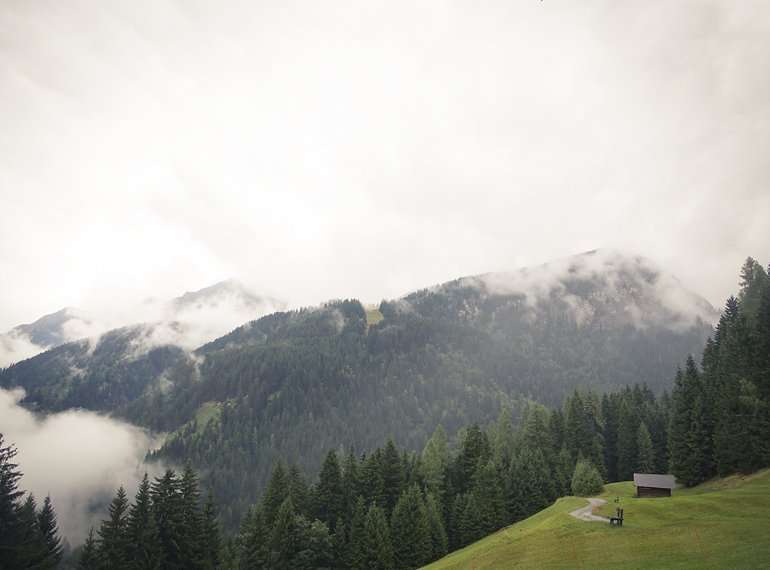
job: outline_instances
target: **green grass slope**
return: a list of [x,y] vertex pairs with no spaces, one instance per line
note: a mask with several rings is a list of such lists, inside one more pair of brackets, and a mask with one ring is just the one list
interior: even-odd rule
[[586,505],[585,499],[570,497],[560,499],[552,506],[521,522],[517,523],[447,556],[426,567],[432,569],[534,568],[656,568],[739,569],[770,568],[770,469],[750,476],[716,480],[691,489],[676,490],[672,498],[638,499],[633,497],[633,485],[628,482],[607,485],[601,497],[609,501],[596,514],[614,514],[616,496],[625,511],[625,525],[621,528],[602,523],[579,521],[568,515],[572,510]]

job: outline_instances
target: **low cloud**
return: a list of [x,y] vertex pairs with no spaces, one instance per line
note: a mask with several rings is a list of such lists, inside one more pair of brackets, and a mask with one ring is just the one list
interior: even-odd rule
[[713,323],[719,315],[714,308],[703,298],[684,287],[678,279],[658,266],[650,260],[640,256],[630,256],[611,249],[603,249],[569,257],[535,267],[512,272],[494,273],[465,278],[464,283],[480,287],[490,295],[522,295],[531,308],[548,299],[554,292],[558,293],[573,312],[579,326],[593,318],[594,310],[592,303],[567,291],[566,282],[572,279],[589,280],[600,279],[604,286],[595,302],[631,299],[630,303],[626,305],[625,312],[635,325],[642,328],[652,324],[667,326],[674,329],[686,328],[698,322]]
[[119,486],[124,485],[131,499],[145,471],[155,477],[162,469],[158,464],[148,465],[143,461],[147,451],[156,443],[148,433],[137,427],[91,412],[75,410],[39,417],[18,405],[25,393],[21,390],[0,390],[0,430],[6,442],[15,444],[18,449],[17,461],[23,474],[20,487],[35,494],[39,502],[47,495],[51,495],[58,517],[60,531],[73,545],[82,542],[91,526],[98,527],[99,522],[106,517],[105,506]]

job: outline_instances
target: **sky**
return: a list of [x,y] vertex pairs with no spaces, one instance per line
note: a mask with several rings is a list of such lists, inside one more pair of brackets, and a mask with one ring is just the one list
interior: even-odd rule
[[717,306],[736,289],[738,268],[747,255],[770,262],[770,57],[770,4],[764,1],[632,2],[602,1],[398,2],[120,1],[5,1],[0,11],[0,332],[68,305],[95,311],[146,297],[169,298],[229,278],[293,304],[313,304],[330,298],[355,297],[372,302],[461,276],[533,265],[594,248],[618,249],[650,257]]

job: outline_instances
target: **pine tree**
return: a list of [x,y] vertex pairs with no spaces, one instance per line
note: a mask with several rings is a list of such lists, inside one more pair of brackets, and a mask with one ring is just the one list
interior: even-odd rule
[[184,531],[184,505],[179,479],[173,470],[167,470],[163,476],[155,479],[151,487],[151,497],[162,557],[162,565],[164,569],[174,570],[184,568],[184,550],[185,541],[182,535]]
[[289,495],[289,485],[287,473],[283,463],[279,461],[275,465],[269,481],[262,499],[263,513],[265,524],[268,528],[272,527],[276,515],[278,510]]
[[474,476],[472,492],[480,515],[479,519],[481,528],[484,534],[490,534],[504,525],[506,521],[504,490],[501,484],[501,476],[492,459],[485,464],[479,465]]
[[262,505],[251,509],[243,522],[240,533],[241,549],[240,557],[241,567],[251,570],[260,570],[268,568],[269,559],[270,553],[269,549],[270,531],[266,524]]
[[366,515],[364,526],[364,539],[363,543],[364,563],[361,567],[369,569],[391,570],[396,568],[394,561],[394,552],[387,521],[384,510],[376,505],[371,505]]
[[602,398],[602,403],[601,407],[603,423],[604,455],[604,462],[607,472],[607,480],[611,482],[618,481],[618,448],[619,412],[617,399],[614,394],[611,396],[604,394]]
[[453,489],[455,493],[462,494],[469,491],[473,482],[473,476],[479,463],[486,462],[491,456],[490,447],[487,435],[483,432],[477,424],[473,424],[467,430],[462,441],[460,452],[457,458],[454,473]]
[[210,492],[205,503],[202,516],[201,554],[202,556],[202,568],[206,570],[212,570],[220,567],[221,554],[221,538],[216,505],[212,493]]
[[327,455],[322,466],[315,494],[316,506],[315,512],[317,518],[328,525],[332,525],[338,518],[344,514],[344,504],[345,498],[342,483],[342,475],[338,459],[336,452],[332,450]]
[[295,518],[296,514],[291,499],[287,498],[283,502],[276,515],[274,524],[270,534],[269,549],[270,547],[269,562],[269,568],[277,570],[292,570],[295,556],[298,551],[298,536]]
[[356,500],[361,493],[360,472],[358,461],[351,448],[343,464],[343,478],[342,483],[344,499],[344,519],[348,521],[352,520],[353,511],[355,507]]
[[586,460],[582,459],[577,462],[572,480],[572,491],[575,496],[591,496],[600,493],[603,487],[601,475],[594,465]]
[[187,568],[199,568],[202,564],[202,553],[201,548],[203,544],[202,527],[202,519],[200,507],[200,493],[197,475],[189,462],[185,467],[179,484],[181,513],[181,526],[179,534],[179,545],[182,564]]
[[382,451],[377,449],[371,454],[363,458],[360,473],[360,483],[363,496],[366,504],[376,504],[384,508],[386,503],[385,498],[384,483],[382,473]]
[[413,485],[404,491],[399,498],[393,511],[391,523],[391,533],[393,542],[394,556],[396,567],[400,569],[417,568],[429,561],[431,550],[431,543],[430,532],[427,514],[422,494],[417,486]]
[[644,422],[640,422],[637,438],[637,447],[638,453],[636,465],[636,472],[641,473],[653,473],[655,468],[655,455],[652,441],[649,430]]
[[157,570],[161,568],[162,560],[161,548],[150,495],[150,484],[146,472],[138,489],[133,503],[128,510],[126,530],[128,545],[128,555],[131,562],[130,567],[136,570]]
[[349,537],[346,550],[345,559],[347,566],[353,570],[365,570],[367,557],[366,534],[365,528],[367,513],[363,497],[359,496],[355,504],[351,521]]
[[117,491],[108,509],[108,519],[103,521],[98,532],[99,538],[99,552],[102,565],[112,570],[129,569],[129,560],[127,528],[127,520],[128,502],[125,490],[121,485]]
[[51,569],[56,568],[62,558],[62,550],[61,540],[58,534],[58,528],[55,511],[49,495],[44,500],[43,506],[38,514],[38,529],[44,545],[44,554],[37,567],[43,569]]
[[448,551],[448,538],[443,519],[443,511],[439,502],[434,494],[428,493],[426,497],[426,511],[431,541],[431,553],[430,560],[434,560],[443,557]]
[[480,539],[484,536],[484,531],[482,526],[481,513],[473,493],[469,493],[466,497],[461,515],[459,524],[460,544],[464,546]]
[[622,398],[618,412],[617,458],[617,477],[622,481],[626,481],[632,479],[634,471],[637,466],[637,462],[639,454],[637,447],[639,427],[640,423],[638,416],[633,409],[629,396]]
[[94,537],[94,533],[93,528],[91,528],[82,549],[78,563],[78,570],[99,570],[100,564],[96,541]]
[[19,517],[19,502],[24,493],[18,487],[18,481],[23,476],[14,460],[18,450],[12,445],[4,446],[4,435],[0,432],[0,568],[11,568],[24,567],[18,555],[24,533],[24,529]]
[[404,486],[404,473],[403,464],[393,441],[390,438],[387,442],[382,455],[381,468],[381,473],[383,484],[383,491],[384,495],[386,516],[392,512]]
[[443,497],[445,490],[445,478],[446,472],[449,462],[449,455],[447,437],[443,427],[439,424],[426,444],[422,453],[422,468],[427,488],[438,497]]

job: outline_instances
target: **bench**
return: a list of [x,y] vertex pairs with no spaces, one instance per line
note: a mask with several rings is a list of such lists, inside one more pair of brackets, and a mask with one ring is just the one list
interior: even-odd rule
[[616,525],[621,526],[623,525],[624,515],[624,509],[622,509],[618,508],[617,510],[616,508],[616,516],[612,517],[610,517],[610,525]]

